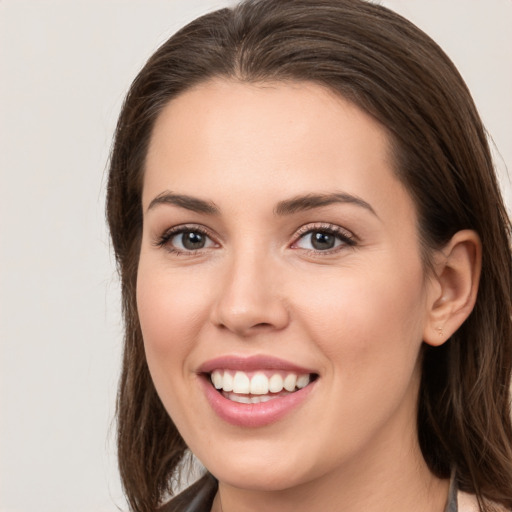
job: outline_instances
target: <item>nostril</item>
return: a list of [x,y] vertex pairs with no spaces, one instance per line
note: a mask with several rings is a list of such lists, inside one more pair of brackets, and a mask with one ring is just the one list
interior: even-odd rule
[[249,337],[252,335],[260,333],[268,332],[276,330],[276,326],[269,322],[260,322],[256,323],[246,322],[237,322],[232,320],[231,322],[221,322],[217,324],[217,327],[223,331],[231,331],[237,334],[242,337]]

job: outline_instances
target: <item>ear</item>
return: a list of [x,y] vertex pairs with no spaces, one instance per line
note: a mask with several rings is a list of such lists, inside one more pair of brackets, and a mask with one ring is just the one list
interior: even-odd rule
[[463,230],[456,233],[445,247],[435,254],[434,263],[434,274],[431,278],[428,301],[427,320],[424,327],[423,340],[429,345],[438,346],[447,341],[466,319],[473,309],[476,300],[481,268],[481,242],[477,233],[471,230]]

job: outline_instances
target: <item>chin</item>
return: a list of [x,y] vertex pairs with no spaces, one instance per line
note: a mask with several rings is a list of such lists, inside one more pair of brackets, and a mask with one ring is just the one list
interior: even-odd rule
[[[282,491],[302,484],[319,476],[314,474],[315,468],[309,466],[302,452],[294,452],[288,448],[284,450],[277,447],[269,447],[265,449],[258,443],[250,451],[246,449],[243,453],[239,450],[230,449],[222,450],[215,455],[211,454],[203,461],[203,465],[220,481],[230,486],[237,488],[256,491]],[[225,455],[232,452],[233,456]],[[246,444],[252,444],[247,439]]]
[[218,468],[212,468],[212,474],[221,482],[232,487],[253,491],[268,492],[284,491],[297,486],[307,480],[306,475],[301,474],[297,474],[296,467],[289,466],[278,468],[273,467],[260,461],[259,464],[250,465],[247,461],[242,468],[242,464],[224,465]]

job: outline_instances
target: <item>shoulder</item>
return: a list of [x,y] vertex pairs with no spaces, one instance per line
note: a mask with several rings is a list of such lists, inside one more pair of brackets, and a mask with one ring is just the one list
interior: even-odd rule
[[200,479],[160,508],[157,512],[210,512],[211,508],[217,489],[217,482],[211,474],[207,473]]
[[[475,495],[459,491],[457,494],[458,512],[481,512]],[[489,501],[485,501],[488,508],[488,512],[512,512],[508,509],[502,505]]]

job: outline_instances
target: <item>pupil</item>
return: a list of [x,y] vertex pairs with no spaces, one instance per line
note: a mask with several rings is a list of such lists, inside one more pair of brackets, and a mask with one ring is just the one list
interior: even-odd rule
[[205,244],[205,240],[203,235],[197,232],[185,232],[182,236],[182,241],[183,245],[186,249],[191,250],[199,249],[203,248]]
[[335,238],[333,235],[323,232],[314,232],[312,235],[312,244],[315,249],[320,250],[325,250],[333,248],[335,244]]

